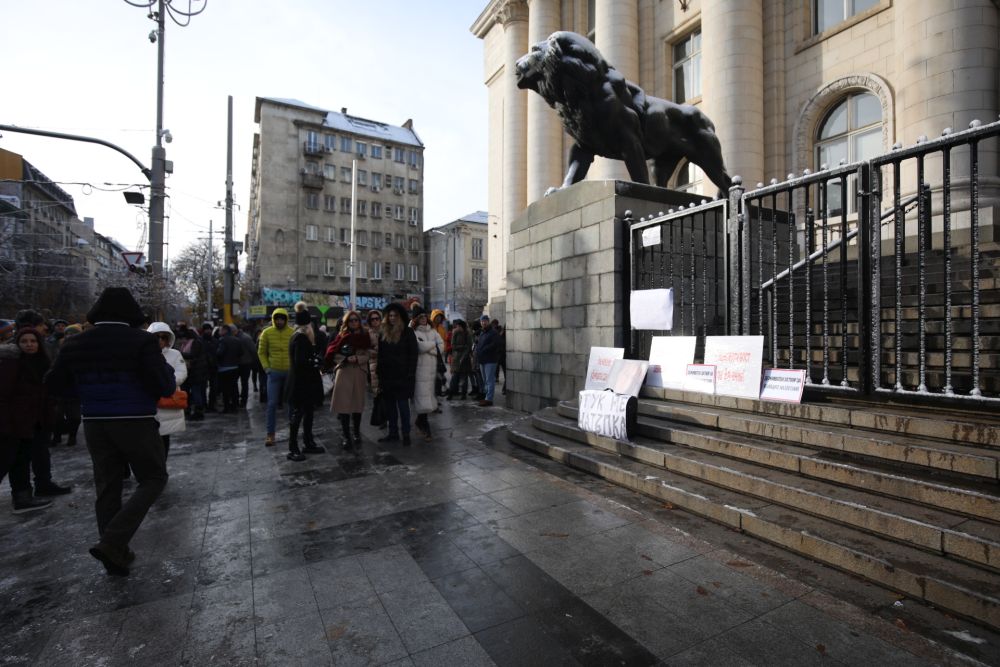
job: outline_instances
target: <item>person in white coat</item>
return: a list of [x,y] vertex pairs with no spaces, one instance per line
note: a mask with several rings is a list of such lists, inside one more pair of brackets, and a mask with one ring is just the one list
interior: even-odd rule
[[431,440],[431,431],[428,415],[436,411],[438,406],[435,390],[435,379],[437,372],[439,354],[443,354],[444,342],[436,330],[430,326],[427,314],[421,309],[415,308],[411,311],[412,325],[416,338],[418,348],[414,404],[417,415],[415,425],[427,441]]
[[[175,337],[168,324],[161,322],[154,322],[148,327],[148,332],[156,335],[163,355],[169,366],[173,369],[177,387],[181,386],[187,379],[187,368],[181,352],[173,348]],[[169,453],[170,441],[170,434],[182,432],[186,429],[184,410],[158,407],[156,418],[159,423],[159,432],[164,444],[165,455]]]

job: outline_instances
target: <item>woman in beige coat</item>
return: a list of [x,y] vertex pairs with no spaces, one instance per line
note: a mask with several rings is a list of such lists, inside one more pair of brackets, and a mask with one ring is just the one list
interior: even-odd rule
[[[337,414],[341,424],[343,436],[341,445],[347,450],[356,449],[360,450],[361,444],[360,426],[367,388],[367,374],[371,338],[361,325],[361,316],[355,311],[347,311],[343,316],[339,333],[327,347],[324,366],[334,368],[336,373],[331,405],[331,410]],[[351,428],[353,422],[353,438]]]

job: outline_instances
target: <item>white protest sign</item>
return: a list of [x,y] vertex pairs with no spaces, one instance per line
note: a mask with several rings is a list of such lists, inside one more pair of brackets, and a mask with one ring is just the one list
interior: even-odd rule
[[707,336],[705,345],[704,364],[716,365],[716,394],[721,395],[759,399],[762,364],[763,336]]
[[632,328],[638,330],[672,330],[673,318],[673,294],[672,289],[654,289],[650,290],[639,290],[630,292],[630,319]]
[[617,394],[611,391],[595,391],[585,390],[579,392],[578,407],[578,427],[582,430],[621,440],[628,439],[634,426],[636,411],[636,399],[630,395]]
[[759,400],[795,403],[801,403],[805,382],[805,369],[768,369],[763,371],[763,382]]
[[607,388],[618,394],[624,394],[637,397],[647,373],[649,362],[642,360],[627,360],[622,359],[614,361],[608,380]]
[[715,376],[716,370],[715,366],[699,364],[687,364],[683,384],[683,390],[686,391],[710,394],[715,394]]
[[649,359],[650,364],[646,380],[646,384],[651,386],[678,389],[683,388],[687,364],[693,363],[697,338],[693,336],[657,336],[652,338]]
[[661,230],[660,225],[655,225],[642,230],[641,235],[641,239],[642,247],[648,247],[662,244],[661,243]]
[[624,357],[624,348],[591,347],[590,355],[585,383],[585,390],[601,390],[606,388],[609,374],[614,361]]

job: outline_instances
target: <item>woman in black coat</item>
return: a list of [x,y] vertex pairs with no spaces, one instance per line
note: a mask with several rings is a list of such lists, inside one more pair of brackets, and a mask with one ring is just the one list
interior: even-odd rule
[[379,442],[395,441],[399,440],[401,429],[403,446],[410,446],[410,416],[409,401],[414,396],[418,355],[417,342],[414,332],[407,324],[408,317],[405,309],[399,303],[390,303],[386,308],[379,336],[378,351],[378,364],[379,400],[383,401],[388,416],[389,432]]
[[[285,397],[291,409],[289,436],[289,451],[287,458],[293,461],[305,460],[304,453],[323,453],[326,449],[317,445],[312,434],[314,412],[316,407],[323,402],[323,391],[320,373],[321,358],[315,351],[315,337],[309,312],[303,311],[295,314],[296,327],[289,344],[290,369],[285,385]],[[298,437],[300,426],[303,430],[302,436],[305,447],[300,451],[298,444]]]

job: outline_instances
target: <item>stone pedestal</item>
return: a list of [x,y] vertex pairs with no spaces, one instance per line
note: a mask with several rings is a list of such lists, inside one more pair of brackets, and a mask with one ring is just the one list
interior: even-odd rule
[[[533,411],[573,397],[582,387],[591,346],[624,346],[626,332],[621,327],[629,237],[624,220],[626,210],[636,219],[690,203],[701,201],[700,197],[622,181],[583,181],[531,204],[512,224],[507,263],[507,286],[503,322],[506,327],[507,405],[516,410]],[[492,315],[500,314],[500,304],[494,302]]]

